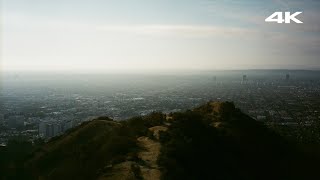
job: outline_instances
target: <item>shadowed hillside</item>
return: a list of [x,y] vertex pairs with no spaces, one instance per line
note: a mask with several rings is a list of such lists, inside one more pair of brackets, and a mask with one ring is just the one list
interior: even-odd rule
[[193,110],[168,114],[156,113],[141,117],[135,117],[128,120],[117,122],[106,117],[102,117],[83,124],[58,137],[52,139],[47,143],[39,147],[30,154],[24,160],[5,166],[8,171],[2,175],[2,179],[308,179],[316,175],[317,158],[312,159],[310,155],[302,153],[295,143],[290,143],[269,128],[245,115],[230,102],[210,102]]
[[201,176],[201,179],[307,179],[316,176],[316,161],[309,156],[301,153],[295,144],[290,144],[283,138],[259,122],[255,121],[234,107],[233,103],[228,103],[211,102],[193,110],[181,113],[175,113],[171,115],[171,125],[168,131],[160,133],[160,139],[162,146],[161,155],[158,161],[163,168],[163,175],[164,179],[197,179]]

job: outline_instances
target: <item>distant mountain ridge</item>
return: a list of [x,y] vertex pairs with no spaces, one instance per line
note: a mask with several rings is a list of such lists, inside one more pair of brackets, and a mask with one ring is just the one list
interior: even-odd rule
[[58,137],[52,139],[32,153],[20,166],[15,167],[13,172],[2,179],[131,179],[309,179],[316,176],[316,160],[300,152],[295,145],[288,142],[272,130],[243,113],[230,102],[209,102],[192,110],[167,114],[156,112],[140,117],[136,117],[122,121],[114,121],[107,117],[101,117],[83,124]]

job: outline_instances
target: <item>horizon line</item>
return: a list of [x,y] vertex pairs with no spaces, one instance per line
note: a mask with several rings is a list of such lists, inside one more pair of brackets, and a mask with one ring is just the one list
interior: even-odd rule
[[169,73],[202,73],[218,71],[320,71],[320,68],[313,68],[315,69],[307,68],[255,68],[237,68],[235,69],[159,69],[137,70],[139,69],[133,70],[125,70],[127,69],[119,70],[89,70],[85,71],[81,70],[70,70],[72,71],[64,70],[54,70],[56,71],[48,70],[2,70],[1,69],[0,74],[15,73],[42,73],[47,74],[45,73],[52,74],[66,73],[79,74],[109,74],[107,73],[114,74],[148,74]]

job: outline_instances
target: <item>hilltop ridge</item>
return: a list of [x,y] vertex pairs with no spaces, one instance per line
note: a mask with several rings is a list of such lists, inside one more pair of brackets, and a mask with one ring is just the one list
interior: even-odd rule
[[272,130],[243,113],[230,102],[209,102],[192,110],[167,114],[156,112],[140,117],[135,117],[121,121],[114,121],[106,116],[84,123],[62,135],[52,139],[37,149],[23,162],[15,165],[14,170],[7,174],[3,179],[119,179],[245,179],[298,179],[312,177],[315,171],[314,160],[299,151],[295,144],[290,143]]

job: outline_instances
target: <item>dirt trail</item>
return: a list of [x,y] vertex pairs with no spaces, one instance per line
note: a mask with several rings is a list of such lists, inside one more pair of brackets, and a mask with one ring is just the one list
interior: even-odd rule
[[157,164],[157,160],[160,153],[160,149],[161,147],[160,143],[149,138],[144,136],[138,138],[138,143],[139,145],[142,149],[143,150],[138,153],[138,158],[140,158],[143,162],[144,160],[144,165],[141,165],[140,168],[143,179],[148,180],[156,180],[160,179],[161,172],[160,171]]
[[127,162],[124,162],[114,165],[111,170],[107,171],[109,172],[99,177],[98,180],[135,180],[138,178],[136,178],[134,173],[132,170],[132,166],[136,163],[129,161],[125,161]]
[[150,139],[149,137],[143,136],[137,138],[137,142],[141,149],[141,151],[137,153],[138,158],[144,162],[140,163],[129,161],[123,162],[113,166],[110,171],[99,178],[99,180],[106,180],[110,179],[115,180],[130,180],[141,179],[136,177],[136,175],[133,171],[133,167],[137,167],[140,168],[140,175],[142,179],[147,180],[160,180],[161,172],[157,163],[157,160],[160,154],[161,145],[158,141],[159,137],[159,131],[166,131],[168,127],[160,126],[156,126],[148,129],[153,133],[156,140]]
[[[138,154],[139,158],[144,161],[145,165],[141,166],[140,167],[142,177],[146,180],[160,180],[161,174],[161,173],[158,166],[157,161],[158,158],[160,153],[161,145],[157,140],[153,140],[147,137],[142,136],[142,137],[137,138],[139,146],[143,149]],[[166,131],[168,127],[160,126],[154,126],[156,127],[149,128],[149,130],[154,133],[153,134],[156,139],[159,139],[159,132],[162,131]]]

